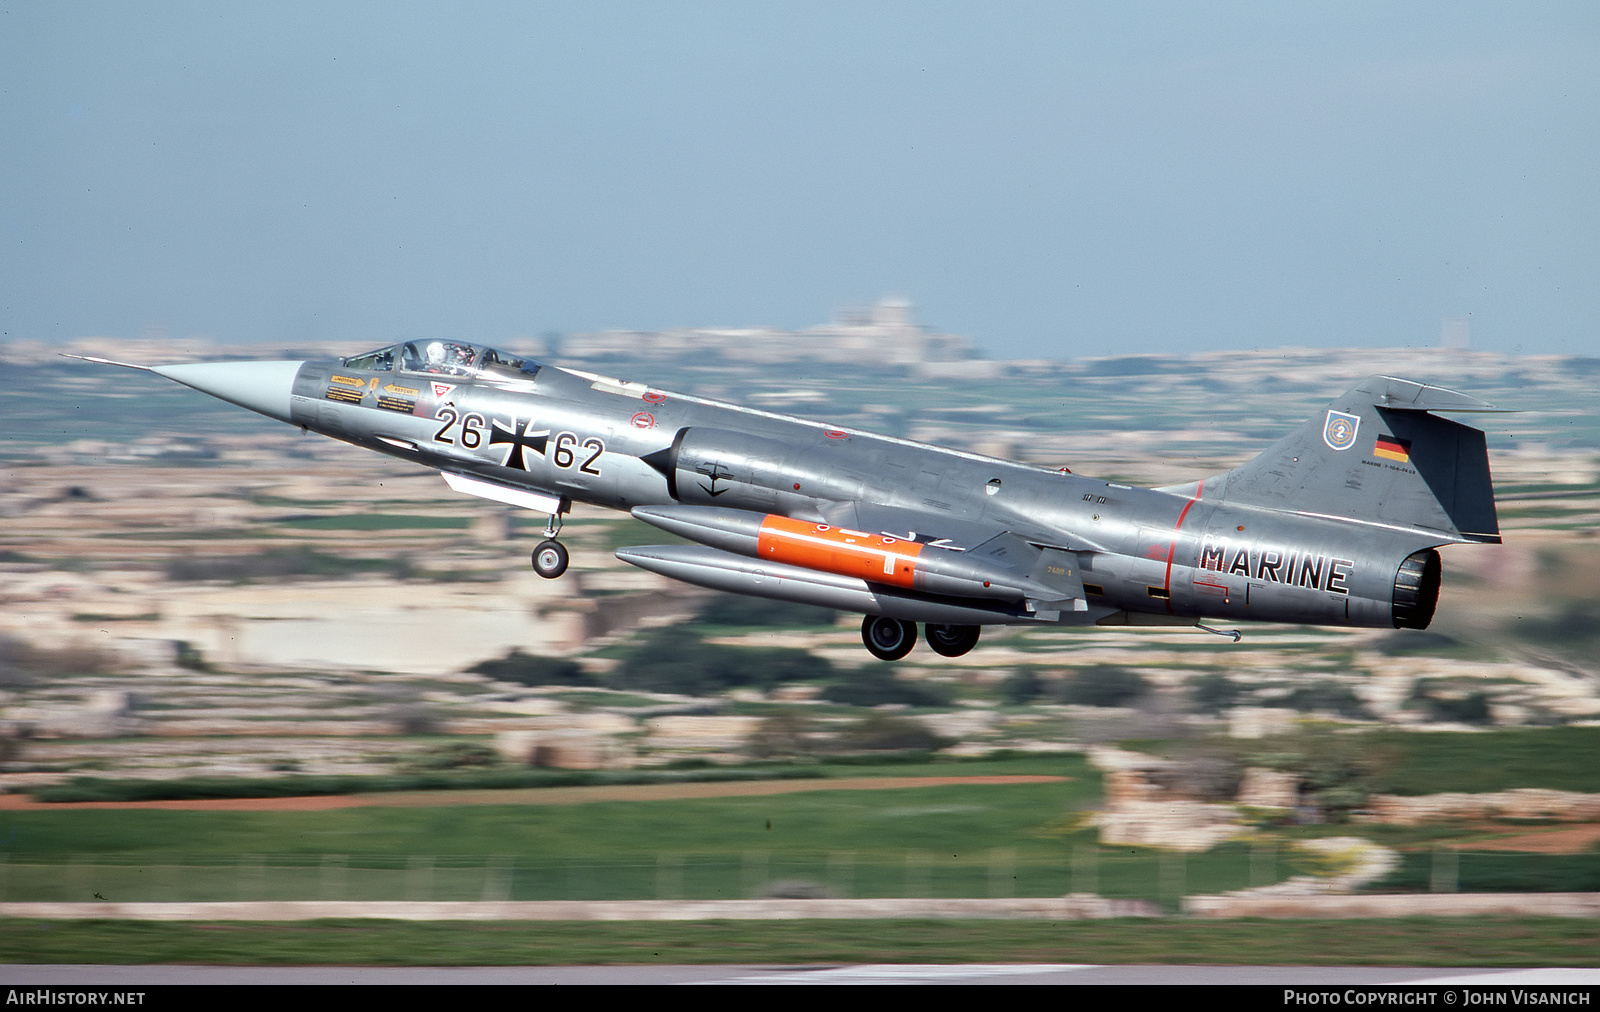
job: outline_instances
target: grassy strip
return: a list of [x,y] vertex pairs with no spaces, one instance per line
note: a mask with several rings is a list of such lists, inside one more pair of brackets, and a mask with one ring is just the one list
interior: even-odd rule
[[51,808],[0,813],[1,851],[13,862],[95,859],[161,864],[237,862],[242,854],[268,862],[292,856],[346,855],[352,862],[381,855],[427,855],[441,859],[515,858],[522,861],[642,859],[654,864],[659,854],[713,854],[855,852],[861,861],[890,860],[905,864],[907,850],[926,851],[930,860],[979,860],[993,847],[1016,847],[1018,862],[1053,856],[1064,869],[1075,846],[1093,843],[1093,829],[1079,825],[1075,814],[1098,797],[1098,779],[1078,776],[1084,763],[1063,758],[1053,764],[975,764],[981,773],[1016,765],[1065,775],[1073,779],[1002,787],[960,784],[873,791],[806,791],[781,795],[639,801],[599,800],[577,805],[522,805],[359,807],[317,812],[185,811]]
[[[315,855],[280,855],[270,862],[157,864],[153,862],[17,862],[4,865],[3,899],[16,902],[85,902],[98,898],[118,902],[224,902],[244,899],[267,900],[340,899],[360,901],[478,901],[488,894],[514,900],[656,900],[665,893],[690,900],[726,900],[760,896],[776,882],[832,895],[894,899],[908,894],[935,897],[1058,896],[1091,883],[1075,879],[1065,862],[1036,857],[1008,864],[999,876],[980,851],[970,860],[930,855],[909,867],[903,857],[879,854],[855,856],[843,867],[834,854],[783,852],[751,855],[675,854],[596,859],[491,861],[460,858],[414,861],[403,855],[357,856],[326,865]],[[1175,910],[1173,889],[1204,894],[1243,888],[1252,882],[1249,852],[1229,846],[1187,861],[1183,882],[1163,881],[1160,857],[1099,852],[1094,887],[1104,897],[1153,901]],[[1279,881],[1290,869],[1279,866],[1266,881]]]
[[40,802],[135,801],[297,797],[425,790],[467,790],[828,778],[835,776],[971,776],[1008,773],[1058,773],[1061,761],[1050,757],[1008,756],[970,758],[938,757],[919,751],[832,756],[822,763],[757,762],[741,766],[690,764],[660,769],[586,770],[499,768],[374,775],[295,775],[279,777],[201,777],[166,780],[123,780],[95,777],[76,777],[65,783],[32,788],[29,795]]
[[1369,752],[1392,747],[1401,760],[1378,776],[1377,790],[1387,794],[1420,795],[1442,792],[1489,792],[1520,788],[1542,788],[1583,792],[1600,792],[1600,769],[1595,763],[1578,761],[1580,757],[1600,755],[1600,727],[1572,726],[1565,727],[1508,729],[1469,734],[1379,732],[1365,739]]
[[32,797],[41,802],[134,801],[296,797],[408,791],[510,789],[555,787],[823,778],[826,774],[817,767],[777,766],[769,768],[714,768],[679,770],[586,771],[549,769],[512,769],[408,774],[296,776],[270,778],[202,777],[160,781],[133,781],[79,776],[64,784],[34,788]]
[[[1456,854],[1455,889],[1462,892],[1600,892],[1600,852],[1580,854],[1536,854],[1467,851]],[[1424,852],[1408,852],[1401,855],[1401,862],[1394,872],[1376,885],[1373,891],[1421,892],[1430,889],[1437,856]],[[1491,842],[1479,846],[1493,847]]]
[[1263,866],[1245,846],[1228,846],[1176,863],[1144,848],[1095,848],[1094,829],[1082,824],[1081,811],[1099,798],[1099,780],[1078,756],[838,769],[849,772],[1052,773],[1067,779],[999,786],[961,782],[883,790],[809,790],[788,794],[649,800],[590,799],[580,805],[507,803],[464,806],[351,807],[328,811],[200,811],[52,808],[0,813],[0,897],[11,900],[86,899],[97,893],[114,900],[278,898],[475,899],[487,894],[520,899],[725,898],[757,894],[772,882],[809,881],[843,896],[1059,895],[1070,890],[1139,897],[1242,888],[1265,874],[1262,885],[1292,871],[1288,859]]
[[1591,966],[1600,947],[1600,925],[1575,918],[1457,918],[1453,919],[1178,921],[1122,920],[1055,923],[1027,921],[787,921],[475,923],[331,921],[276,924],[225,922],[210,923],[0,921],[0,962],[267,965],[552,965],[719,963],[813,964],[881,962],[1075,962],[1099,964],[1171,963],[1232,965]]

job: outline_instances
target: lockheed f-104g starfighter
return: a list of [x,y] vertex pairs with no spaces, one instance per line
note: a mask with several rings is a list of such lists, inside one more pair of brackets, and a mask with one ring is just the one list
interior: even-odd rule
[[1432,620],[1441,582],[1439,545],[1501,541],[1483,432],[1438,414],[1497,410],[1474,397],[1411,380],[1377,375],[1362,381],[1252,461],[1190,485],[1142,488],[744,407],[559,367],[462,341],[414,341],[343,359],[136,366],[289,424],[438,470],[455,490],[549,515],[546,537],[531,553],[534,570],[557,579],[569,564],[558,534],[574,501],[621,510],[694,543],[621,548],[618,559],[702,587],[863,613],[863,644],[879,659],[898,660],[915,647],[918,622],[931,649],[947,657],[969,651],[985,625],[1201,625],[1239,620],[1422,629]]

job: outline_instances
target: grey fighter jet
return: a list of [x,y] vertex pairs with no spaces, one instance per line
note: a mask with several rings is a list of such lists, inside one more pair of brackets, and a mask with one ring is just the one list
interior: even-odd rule
[[417,341],[342,359],[135,366],[292,425],[436,469],[455,490],[550,515],[545,539],[532,552],[532,566],[542,577],[559,578],[569,559],[557,536],[573,501],[621,510],[694,543],[622,548],[615,555],[630,564],[700,586],[863,613],[863,643],[874,656],[894,661],[914,649],[920,622],[929,648],[951,658],[971,650],[985,625],[1192,625],[1255,621],[1423,629],[1432,619],[1442,579],[1438,545],[1500,542],[1484,434],[1437,413],[1496,411],[1478,398],[1387,375],[1365,379],[1248,464],[1188,485],[1140,488],[752,409],[540,363],[461,341]]

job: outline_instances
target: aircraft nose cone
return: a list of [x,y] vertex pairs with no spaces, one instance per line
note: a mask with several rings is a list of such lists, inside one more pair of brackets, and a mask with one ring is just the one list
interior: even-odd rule
[[152,367],[153,372],[229,402],[286,422],[290,421],[290,397],[295,380],[303,361],[261,361],[251,362],[196,363]]

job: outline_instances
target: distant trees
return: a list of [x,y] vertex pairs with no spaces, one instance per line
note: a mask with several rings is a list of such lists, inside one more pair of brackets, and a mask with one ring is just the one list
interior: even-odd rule
[[1327,679],[1296,687],[1284,695],[1270,700],[1271,705],[1311,713],[1327,713],[1355,720],[1371,719],[1371,714],[1363,703],[1348,686]]
[[607,675],[591,674],[574,660],[533,655],[514,648],[503,657],[478,662],[465,670],[497,680],[530,686],[594,687],[689,695],[714,695],[739,686],[767,690],[786,682],[823,680],[835,674],[831,663],[801,649],[769,647],[753,648],[710,643],[688,627],[677,626],[658,629],[628,651]]
[[801,757],[812,754],[818,749],[819,732],[814,722],[805,715],[791,711],[784,711],[766,718],[748,740],[746,750],[752,757],[760,759]]
[[1422,709],[1430,719],[1443,722],[1485,725],[1494,723],[1488,694],[1481,691],[1463,694],[1441,690],[1439,685],[1434,679],[1418,679],[1407,702],[1410,707]]
[[483,661],[465,670],[484,675],[495,680],[530,686],[586,686],[595,684],[593,679],[576,661],[527,654],[515,647],[502,658]]
[[115,654],[89,645],[72,645],[55,648],[40,647],[13,636],[0,634],[0,687],[18,687],[30,685],[40,680],[86,674],[106,674],[118,672],[122,666]]
[[1234,707],[1244,698],[1247,691],[1244,686],[1219,673],[1211,673],[1192,680],[1189,684],[1191,695],[1196,707],[1201,711],[1215,714]]
[[1007,677],[1000,687],[1002,697],[1008,704],[1017,706],[1026,705],[1044,695],[1047,689],[1046,683],[1032,667],[1023,667]]
[[303,545],[286,548],[272,549],[248,555],[214,556],[185,556],[168,560],[165,569],[169,580],[180,582],[223,580],[235,582],[296,577],[346,577],[358,573],[382,572],[404,579],[414,571],[409,561],[403,558],[354,558],[320,552]]
[[1149,693],[1149,683],[1138,673],[1116,665],[1091,665],[1050,678],[1031,667],[1023,667],[1005,680],[1000,687],[1001,696],[1011,705],[1024,705],[1042,699],[1062,703],[1100,707],[1115,707],[1129,705]]
[[1149,683],[1138,673],[1116,665],[1093,665],[1078,670],[1068,675],[1058,690],[1060,700],[1066,703],[1102,707],[1113,707],[1126,705],[1143,696],[1149,691]]
[[753,648],[710,643],[688,628],[677,626],[658,629],[625,656],[605,681],[610,687],[692,695],[712,695],[738,686],[768,690],[784,682],[821,680],[834,674],[832,662],[800,649],[771,647]]
[[914,751],[935,751],[953,744],[952,740],[941,737],[919,721],[906,717],[883,712],[872,712],[840,733],[839,742],[844,749]]
[[827,686],[821,693],[821,698],[827,701],[865,707],[872,707],[890,704],[929,707],[948,706],[951,700],[948,692],[936,685],[895,678],[889,665],[879,665],[864,668],[844,679]]

